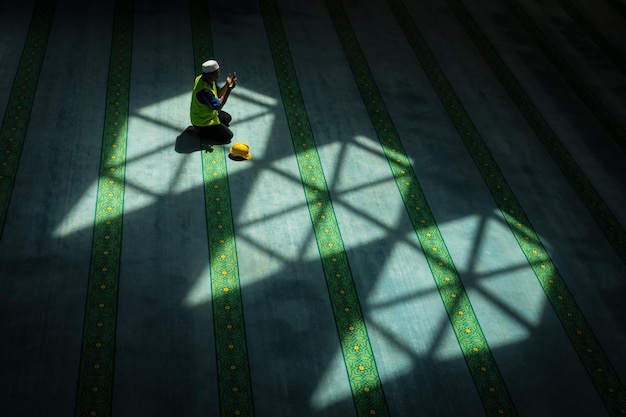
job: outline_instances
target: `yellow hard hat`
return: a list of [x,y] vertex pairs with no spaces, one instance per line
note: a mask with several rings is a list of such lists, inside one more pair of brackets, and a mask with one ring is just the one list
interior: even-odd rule
[[230,149],[230,154],[236,157],[237,157],[249,160],[253,157],[252,156],[249,152],[249,147],[247,144],[240,142],[236,142]]

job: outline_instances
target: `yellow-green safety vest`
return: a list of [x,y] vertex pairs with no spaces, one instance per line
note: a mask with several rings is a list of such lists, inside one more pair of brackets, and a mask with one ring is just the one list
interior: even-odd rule
[[210,90],[217,99],[217,88],[215,83],[208,83],[202,79],[202,74],[196,77],[192,96],[190,113],[191,123],[196,126],[206,126],[219,125],[220,121],[218,115],[218,111],[200,102],[197,97],[197,93],[205,89]]

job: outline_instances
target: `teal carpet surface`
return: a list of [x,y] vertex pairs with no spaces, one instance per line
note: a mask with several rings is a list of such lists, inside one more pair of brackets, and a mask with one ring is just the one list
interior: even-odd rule
[[[115,0],[86,3],[75,0],[28,0],[0,6],[0,196],[0,414],[8,416],[325,416],[479,416],[626,416],[626,231],[626,6],[623,1],[527,0],[332,0],[298,1]],[[222,77],[236,70],[239,80],[224,109],[232,115],[233,141],[249,144],[252,160],[229,159],[229,144],[206,153],[185,133],[194,78],[209,57],[220,61]]]

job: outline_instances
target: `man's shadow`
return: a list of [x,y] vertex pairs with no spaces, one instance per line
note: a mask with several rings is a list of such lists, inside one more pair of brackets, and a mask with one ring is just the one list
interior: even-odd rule
[[[182,154],[188,154],[199,151],[213,152],[213,146],[220,145],[227,146],[231,143],[225,144],[222,142],[215,142],[203,137],[194,135],[187,130],[185,130],[176,138],[175,149],[176,152]],[[234,161],[245,161],[245,158],[235,155],[229,152],[228,157]]]
[[178,153],[187,154],[206,149],[212,145],[208,139],[197,136],[192,134],[186,130],[185,130],[177,137],[175,145],[175,151]]

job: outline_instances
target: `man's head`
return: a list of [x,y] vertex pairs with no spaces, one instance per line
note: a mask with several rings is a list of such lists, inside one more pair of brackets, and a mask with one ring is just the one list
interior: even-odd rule
[[205,61],[202,65],[203,79],[208,82],[213,82],[217,80],[219,76],[219,64],[216,60],[212,60]]

